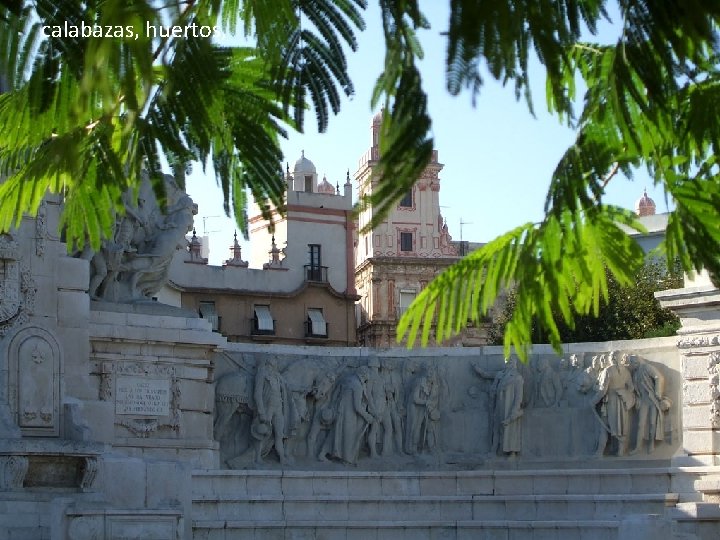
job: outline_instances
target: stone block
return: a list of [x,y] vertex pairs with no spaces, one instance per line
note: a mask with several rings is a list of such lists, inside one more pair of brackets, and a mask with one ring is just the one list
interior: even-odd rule
[[458,528],[457,535],[458,540],[508,540],[509,531],[505,528]]
[[571,475],[567,477],[568,485],[567,493],[572,494],[595,494],[600,492],[600,476],[589,471],[588,473],[576,474]]
[[707,428],[711,427],[710,423],[711,419],[711,404],[687,405],[682,408],[682,415],[683,425],[685,429]]
[[627,493],[631,492],[632,480],[630,475],[624,472],[614,473],[603,474],[600,478],[600,493],[610,493],[614,494]]
[[381,486],[381,478],[377,476],[358,477],[352,476],[347,479],[348,487],[348,493],[354,496],[367,496],[369,495],[378,496],[382,493]]
[[493,481],[492,476],[489,472],[488,474],[467,476],[458,474],[457,481],[457,491],[458,495],[488,495],[493,493]]
[[[576,519],[574,503],[569,503],[563,500],[552,499],[554,500],[538,500],[536,506],[536,519],[541,520],[565,520],[569,518]],[[568,508],[572,508],[571,512]]]
[[63,291],[61,290],[57,292],[57,318],[59,327],[77,328],[81,328],[86,331],[89,320],[89,296],[85,293],[74,291]]
[[63,290],[87,291],[89,286],[90,277],[88,261],[79,258],[65,257],[58,257],[55,262],[56,266],[55,271],[58,289]]
[[430,540],[457,540],[457,531],[455,526],[449,525],[433,527],[430,530]]
[[281,475],[276,473],[268,473],[266,474],[260,473],[256,475],[248,475],[246,480],[247,486],[247,491],[249,496],[258,495],[282,495]]
[[[213,417],[210,413],[182,410],[181,419],[181,433],[187,438],[192,439],[213,440]],[[182,405],[182,396],[181,399],[181,408],[184,409]]]
[[316,503],[317,510],[316,515],[319,520],[330,521],[346,521],[354,517],[349,508],[349,504],[347,500],[322,500]]
[[57,286],[54,276],[34,276],[36,292],[33,313],[34,317],[47,317],[55,321],[57,320]]
[[244,534],[234,535],[229,531],[228,534],[228,540],[251,538],[255,540],[304,540],[302,539],[308,537],[303,535],[309,534],[305,531],[286,531],[281,528],[273,527],[257,527],[250,531],[243,531]]
[[715,454],[720,448],[720,432],[714,431],[708,429],[704,430],[696,430],[686,429],[683,434],[683,448],[686,453],[691,454]]
[[685,381],[683,385],[683,404],[688,405],[703,404],[710,403],[712,399],[710,386],[707,380],[702,380],[698,381]]
[[617,536],[618,540],[656,540],[662,538],[670,538],[672,535],[670,522],[663,519],[659,516],[630,516],[623,519],[620,523]]
[[527,493],[530,488],[530,481],[527,477],[514,475],[497,475],[495,479],[495,495],[506,495],[523,494]]
[[530,499],[521,499],[517,500],[506,500],[505,505],[506,519],[513,520],[523,521],[536,519],[536,508],[535,501]]
[[44,537],[48,537],[48,531],[41,527],[24,526],[22,527],[13,527],[8,530],[8,540],[40,540]]
[[529,527],[522,528],[514,527],[509,530],[508,540],[533,540],[534,535],[535,531]]
[[105,483],[105,491],[109,501],[112,506],[130,508],[141,508],[145,507],[147,482],[146,471],[146,465],[142,460],[127,458],[105,456],[104,461]]
[[560,536],[561,532],[556,529],[548,528],[537,528],[533,530],[532,540],[560,540],[561,538],[564,540],[564,537]]
[[191,470],[182,463],[176,462],[149,462],[146,471],[148,489],[146,499],[148,507],[174,507],[178,506],[190,509],[192,486],[191,479]]
[[381,493],[384,495],[398,495],[413,496],[420,495],[420,482],[417,477],[408,475],[391,475],[385,474],[381,479]]
[[[274,521],[280,521],[287,517],[282,500],[278,499],[268,499],[266,500],[254,500],[248,501],[244,507],[248,513],[245,516],[241,511],[231,516],[237,519],[250,519],[263,522]],[[232,517],[227,515],[224,517]]]
[[567,493],[568,487],[568,481],[567,476],[560,474],[557,475],[537,476],[533,479],[532,485],[534,494],[562,494]]
[[437,474],[439,475],[427,476],[421,476],[419,480],[420,494],[423,495],[455,495],[457,492],[457,484],[455,476],[452,474]]
[[670,490],[671,480],[671,476],[669,472],[653,471],[652,473],[644,474],[634,474],[632,477],[632,489],[633,493],[665,493]]
[[443,500],[439,501],[440,513],[440,518],[444,520],[451,520],[455,521],[460,520],[471,520],[473,517],[473,504],[470,498],[463,500]]
[[377,529],[370,527],[365,528],[348,528],[346,532],[346,540],[378,540],[378,533]]
[[707,380],[708,376],[708,357],[704,356],[683,356],[681,360],[681,373],[683,380],[690,380],[694,379]]
[[363,521],[372,520],[376,520],[379,513],[379,506],[381,503],[376,500],[364,500],[362,501],[355,501],[352,505],[352,511],[349,510],[353,520]]
[[495,498],[484,497],[481,499],[475,498],[473,502],[473,513],[474,519],[480,521],[493,520],[501,520],[506,519],[505,501],[501,497]]
[[340,495],[346,493],[350,493],[348,486],[348,477],[340,475],[335,477],[323,476],[312,477],[312,493],[315,495]]
[[210,412],[214,410],[214,394],[212,384],[205,381],[200,382],[181,379],[179,382],[179,386],[182,404],[181,408],[186,411],[197,411]]

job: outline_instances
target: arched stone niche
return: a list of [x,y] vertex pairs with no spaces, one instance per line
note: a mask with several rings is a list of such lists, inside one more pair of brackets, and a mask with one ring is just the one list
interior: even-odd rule
[[60,378],[62,358],[58,341],[49,330],[36,326],[29,326],[21,329],[10,339],[8,347],[8,399],[11,413],[23,436],[45,436],[56,437],[60,435]]

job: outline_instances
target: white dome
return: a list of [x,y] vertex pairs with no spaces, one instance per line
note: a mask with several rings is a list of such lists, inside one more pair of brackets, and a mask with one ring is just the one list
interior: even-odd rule
[[316,174],[316,168],[312,161],[306,158],[302,150],[302,155],[296,162],[294,168],[294,175],[297,176],[299,175],[302,176],[309,174],[313,175]]

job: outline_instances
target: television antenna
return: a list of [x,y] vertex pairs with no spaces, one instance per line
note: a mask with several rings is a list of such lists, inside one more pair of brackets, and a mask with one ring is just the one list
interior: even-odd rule
[[210,219],[218,218],[222,217],[218,215],[214,215],[212,216],[204,216],[202,217],[203,225],[203,236],[207,236],[211,233],[219,232],[221,231],[217,230],[208,231],[207,226],[207,220]]
[[473,224],[473,222],[470,222],[464,221],[462,217],[461,217],[459,222],[460,226],[460,237],[461,255],[464,256],[467,251],[466,247],[467,248],[466,244],[463,240],[463,227],[464,225]]

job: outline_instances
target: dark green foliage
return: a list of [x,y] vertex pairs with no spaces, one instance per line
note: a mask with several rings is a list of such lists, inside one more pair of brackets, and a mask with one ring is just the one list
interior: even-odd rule
[[[608,286],[608,300],[602,304],[598,316],[586,315],[576,316],[573,327],[566,324],[559,324],[560,340],[565,343],[637,339],[674,335],[680,325],[678,318],[670,310],[661,308],[653,293],[657,291],[683,287],[683,275],[677,265],[669,273],[663,263],[651,260],[636,274],[634,283],[623,287],[615,280],[610,272],[606,271]],[[517,290],[511,289],[502,302],[502,309],[494,316],[489,329],[489,338],[493,344],[499,345],[503,343],[505,326],[511,318],[517,302]],[[531,333],[534,343],[549,343],[547,334],[540,324],[534,320]]]

